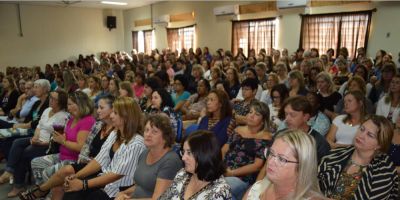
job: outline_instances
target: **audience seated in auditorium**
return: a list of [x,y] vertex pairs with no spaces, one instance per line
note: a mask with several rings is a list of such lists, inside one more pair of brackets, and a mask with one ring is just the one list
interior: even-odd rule
[[54,174],[44,183],[36,186],[20,194],[19,197],[23,200],[40,198],[46,195],[51,190],[52,199],[62,199],[63,193],[64,193],[63,186],[64,181],[67,176],[74,174],[83,168],[99,153],[103,143],[105,142],[111,132],[114,128],[112,124],[110,116],[113,111],[112,107],[115,97],[107,95],[100,98],[98,104],[97,113],[98,119],[91,129],[85,143],[82,147],[76,163],[62,167]]

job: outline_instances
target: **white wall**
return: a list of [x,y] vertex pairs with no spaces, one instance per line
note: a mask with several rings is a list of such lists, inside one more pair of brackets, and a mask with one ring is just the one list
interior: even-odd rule
[[[398,46],[400,42],[400,25],[396,24],[396,20],[400,19],[400,2],[373,2],[369,4],[360,3],[343,6],[332,6],[316,7],[306,10],[302,8],[283,9],[278,12],[267,12],[240,16],[241,19],[251,19],[271,17],[277,16],[279,20],[277,48],[281,49],[286,47],[291,52],[295,51],[299,46],[300,37],[301,19],[300,14],[308,13],[313,14],[343,12],[347,12],[372,9],[377,7],[377,12],[373,12],[368,48],[367,50],[370,56],[374,56],[376,51],[382,48],[397,55],[400,50]],[[218,48],[231,49],[231,40],[232,30],[231,20],[234,19],[232,16],[220,17],[213,16],[213,8],[223,5],[242,4],[251,3],[249,2],[239,2],[235,1],[219,2],[173,2],[162,2],[153,5],[153,16],[158,16],[166,14],[177,14],[195,11],[195,20],[197,31],[197,46],[201,47],[208,46],[212,52]],[[131,31],[137,29],[147,29],[151,27],[134,27],[134,20],[150,18],[150,6],[147,6],[124,11],[125,25],[125,50],[131,50],[132,46]],[[156,47],[160,49],[167,47],[166,31],[164,27],[155,27]],[[385,37],[389,31],[391,37]]]
[[[131,30],[137,30],[149,29],[152,27],[134,27],[134,20],[151,18],[150,6],[146,6],[123,11],[119,10],[107,10],[71,7],[58,7],[21,5],[22,30],[25,36],[19,37],[19,31],[17,9],[16,4],[0,4],[0,70],[4,70],[5,66],[29,66],[38,65],[42,66],[47,63],[53,63],[76,56],[81,53],[85,54],[98,53],[102,51],[112,51],[123,50],[130,51],[132,47]],[[172,23],[172,27],[196,23],[197,33],[197,46],[201,47],[208,46],[212,52],[218,48],[231,49],[232,22],[233,16],[227,16],[217,17],[213,15],[213,8],[224,5],[235,4],[245,4],[250,2],[227,1],[221,2],[202,2],[196,1],[190,2],[173,1],[169,2],[161,2],[153,5],[153,16],[158,16],[166,14],[177,14],[195,11],[195,22]],[[377,8],[377,12],[373,13],[368,50],[370,56],[374,56],[376,51],[381,48],[396,55],[399,51],[400,29],[398,22],[400,18],[400,2],[375,2],[365,5],[361,4],[345,6],[335,6],[312,8],[309,13],[326,13],[363,10]],[[278,39],[278,49],[286,47],[291,52],[297,49],[299,44],[301,19],[300,14],[305,12],[303,8],[281,10],[277,12],[267,12],[240,16],[241,19],[261,18],[279,16]],[[167,47],[167,40],[165,27],[155,26],[156,47],[160,49]],[[107,15],[117,15],[117,28],[110,31],[105,27],[105,19]],[[386,37],[387,33],[390,33],[390,37]]]
[[[116,51],[124,48],[124,31],[122,11],[67,7],[56,7],[25,5],[21,5],[21,13],[23,37],[19,37],[19,28],[17,10],[16,4],[0,4],[0,65],[3,71],[6,66],[29,66],[38,65],[43,67],[46,63],[55,63],[73,56],[77,57],[79,53],[85,54],[98,53],[102,51]],[[105,21],[107,15],[113,15],[117,17],[117,28],[110,31],[106,28]]]

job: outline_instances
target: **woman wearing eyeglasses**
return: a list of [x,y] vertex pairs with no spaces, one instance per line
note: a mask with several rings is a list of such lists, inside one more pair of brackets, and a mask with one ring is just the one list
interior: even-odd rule
[[183,199],[202,200],[206,199],[219,200],[230,200],[231,198],[230,188],[223,176],[225,172],[222,156],[218,140],[212,132],[206,131],[198,131],[189,135],[185,141],[181,153],[184,164],[184,168],[178,172],[172,184],[159,198],[159,200]]
[[316,143],[312,136],[299,130],[289,130],[277,135],[273,144],[266,153],[267,161],[265,178],[255,183],[245,195],[243,199],[250,200],[257,200],[266,199],[270,200],[285,199],[293,199],[297,200],[310,199],[322,199],[318,185],[317,177],[315,175],[317,172],[317,162]]
[[321,190],[327,197],[335,199],[367,199],[371,200],[392,199],[399,199],[398,194],[398,178],[395,166],[386,153],[390,146],[393,134],[393,130],[389,120],[381,116],[373,115],[361,124],[354,138],[354,145],[349,147],[344,147],[338,148],[332,151],[328,155],[323,158],[319,167],[318,177]]

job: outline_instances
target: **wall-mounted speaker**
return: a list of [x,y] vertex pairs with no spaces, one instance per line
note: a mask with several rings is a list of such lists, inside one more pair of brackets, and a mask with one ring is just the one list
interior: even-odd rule
[[116,16],[107,16],[107,20],[106,23],[107,27],[111,32],[111,29],[116,28]]

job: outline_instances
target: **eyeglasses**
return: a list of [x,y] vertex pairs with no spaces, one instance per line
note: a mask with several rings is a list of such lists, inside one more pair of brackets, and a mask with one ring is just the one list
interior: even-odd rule
[[187,156],[192,157],[193,155],[191,151],[189,150],[180,150],[180,156],[183,157],[186,153]]
[[266,148],[264,151],[264,154],[267,159],[275,159],[276,164],[280,167],[282,167],[286,165],[288,163],[294,163],[298,164],[300,162],[296,161],[291,161],[287,159],[282,157],[282,156],[276,154],[270,149]]

